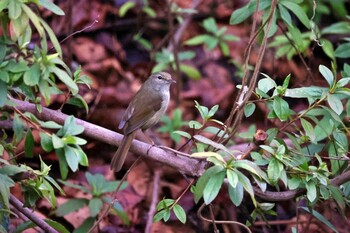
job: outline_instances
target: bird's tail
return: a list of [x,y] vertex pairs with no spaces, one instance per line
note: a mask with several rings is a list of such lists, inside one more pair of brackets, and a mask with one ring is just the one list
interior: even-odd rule
[[115,171],[116,172],[120,171],[124,163],[125,159],[127,155],[132,142],[135,136],[135,132],[133,132],[129,134],[124,136],[120,145],[113,157],[111,163],[111,169]]

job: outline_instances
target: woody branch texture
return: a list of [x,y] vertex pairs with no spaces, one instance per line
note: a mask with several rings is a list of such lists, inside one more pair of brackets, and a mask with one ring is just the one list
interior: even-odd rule
[[[184,174],[192,176],[200,176],[205,170],[206,161],[195,159],[181,155],[176,155],[172,152],[168,152],[137,140],[134,140],[130,149],[131,152],[147,158],[150,158],[163,164],[174,168]],[[77,124],[84,126],[85,129],[83,135],[92,139],[112,145],[117,146],[121,143],[123,135],[120,134],[113,131],[96,125],[79,119],[75,119]],[[30,112],[40,119],[46,121],[50,120],[63,125],[65,120],[69,116],[61,112],[42,107],[42,113],[38,112],[35,105],[21,100],[12,99],[17,109],[24,112]],[[255,188],[255,194],[264,200],[273,201],[284,201],[292,199],[305,193],[305,189],[300,189],[281,192],[277,192],[269,191],[263,192],[257,188]],[[330,180],[333,185],[338,186],[350,180],[350,170]],[[6,109],[13,110],[14,106],[6,106]]]
[[[200,176],[204,171],[205,161],[201,160],[193,159],[192,158],[180,155],[175,155],[174,153],[165,151],[161,149],[142,142],[137,140],[134,140],[130,149],[131,152],[157,161],[161,163],[177,169],[185,174],[193,176]],[[112,145],[117,146],[121,143],[123,136],[120,134],[113,131],[96,125],[76,118],[76,123],[85,127],[83,135],[92,139]],[[30,112],[40,119],[46,121],[50,120],[63,125],[65,120],[69,116],[61,112],[42,107],[42,112],[38,112],[35,105],[21,100],[12,99],[17,109],[23,112]],[[14,108],[8,105],[7,109],[11,110]]]

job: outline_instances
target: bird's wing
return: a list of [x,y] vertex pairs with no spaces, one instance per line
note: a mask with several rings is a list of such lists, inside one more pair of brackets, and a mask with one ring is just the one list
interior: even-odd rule
[[123,118],[119,125],[119,128],[124,128],[124,134],[129,134],[134,131],[141,128],[147,121],[149,119],[161,108],[161,101],[160,101],[158,96],[156,95],[149,95],[143,99],[137,98],[137,94],[129,105],[125,113],[124,114]]

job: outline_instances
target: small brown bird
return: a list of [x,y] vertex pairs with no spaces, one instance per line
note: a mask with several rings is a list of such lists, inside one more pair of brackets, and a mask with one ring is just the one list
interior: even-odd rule
[[135,135],[136,131],[141,128],[142,132],[158,123],[161,118],[165,113],[169,103],[170,97],[170,85],[175,82],[167,72],[159,72],[153,74],[148,78],[134,97],[127,108],[120,123],[118,128],[123,130],[124,136],[120,145],[113,157],[111,163],[111,169],[117,172],[121,169],[124,163],[125,159]]

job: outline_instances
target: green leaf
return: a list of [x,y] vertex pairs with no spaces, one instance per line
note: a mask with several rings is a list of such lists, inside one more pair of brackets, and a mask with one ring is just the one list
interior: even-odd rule
[[272,158],[268,166],[267,170],[268,176],[272,184],[275,185],[280,178],[282,173],[283,168],[283,164],[281,162],[274,158]]
[[128,227],[130,224],[130,220],[127,213],[125,211],[118,201],[117,201],[115,202],[114,202],[113,206],[113,210],[115,211],[117,216],[119,217],[123,224],[127,225]]
[[199,80],[201,76],[200,72],[194,67],[184,64],[180,64],[180,70],[183,72],[189,77],[194,80]]
[[56,149],[63,148],[65,145],[62,139],[58,137],[54,134],[52,134],[52,144],[54,149]]
[[263,74],[266,78],[260,79],[258,82],[258,87],[262,92],[266,93],[270,90],[276,87],[277,87],[277,85],[275,81],[269,77],[267,75]]
[[157,16],[155,11],[150,7],[144,6],[142,9],[142,11],[146,13],[149,17],[154,18]]
[[57,15],[65,15],[63,11],[56,5],[51,1],[49,0],[39,0],[40,4],[44,7],[52,12]]
[[172,132],[174,134],[176,134],[182,136],[186,138],[191,139],[191,135],[188,133],[183,131],[177,130]]
[[8,72],[3,70],[0,70],[0,81],[2,81],[6,83],[9,83],[10,79]]
[[0,12],[2,12],[6,7],[7,9],[10,0],[3,0],[1,1],[0,2]]
[[9,205],[10,191],[10,187],[12,187],[16,184],[15,183],[11,178],[6,175],[0,174],[0,178],[1,182],[0,183],[0,195],[2,199],[2,201],[4,205],[7,209],[9,209]]
[[87,156],[83,150],[78,146],[77,147],[79,148],[73,148],[78,157],[79,164],[83,166],[88,166],[89,162],[88,164],[88,160]]
[[203,198],[206,205],[210,204],[216,197],[217,196],[219,192],[225,177],[225,171],[221,171],[211,176],[213,177],[210,177],[203,191]]
[[40,74],[40,64],[36,63],[30,67],[30,69],[25,72],[23,77],[24,81],[25,84],[29,86],[34,86],[39,84]]
[[349,52],[350,50],[350,43],[345,43],[343,44],[342,44],[336,48],[335,53],[335,57],[342,58],[349,58],[350,56]]
[[174,205],[173,209],[174,213],[179,220],[184,224],[186,223],[186,214],[184,210],[180,205],[176,204],[177,205]]
[[92,217],[96,217],[101,211],[103,204],[102,200],[99,198],[94,198],[90,200],[88,205],[90,213],[91,218]]
[[40,36],[40,37],[44,37],[44,30],[41,24],[40,25],[40,20],[38,16],[32,11],[30,7],[29,7],[25,4],[21,4],[21,6],[23,10],[28,16],[38,32]]
[[44,121],[39,121],[40,125],[44,128],[53,129],[58,129],[62,128],[62,126],[53,121],[49,121],[43,122]]
[[317,192],[316,185],[311,179],[310,181],[306,183],[307,197],[307,199],[311,202],[315,201],[315,200],[317,197]]
[[61,194],[61,195],[65,195],[64,191],[63,190],[53,178],[47,175],[46,174],[45,179],[49,182],[57,189],[58,189]]
[[[44,219],[45,222],[49,225],[56,230],[61,233],[69,233],[69,232],[62,224],[57,222],[50,219]],[[37,225],[31,221],[26,221],[19,225],[13,233],[19,233],[23,232],[28,229],[37,227]]]
[[301,122],[302,126],[305,131],[306,135],[309,137],[312,142],[316,139],[316,135],[315,134],[314,129],[311,123],[310,123],[306,120],[302,118],[301,117]]
[[56,216],[62,217],[70,213],[78,210],[86,205],[88,205],[89,201],[88,199],[72,199],[59,206],[55,212]]
[[[103,193],[112,192],[116,190],[120,183],[120,181],[106,181],[102,187],[100,191],[102,192],[100,193]],[[125,180],[120,187],[119,190],[119,191],[124,190],[128,185],[128,184]]]
[[13,20],[17,19],[21,15],[22,11],[21,7],[22,3],[17,0],[10,0],[9,4],[8,5],[8,14],[9,18]]
[[211,36],[210,37],[209,35],[208,40],[205,41],[205,43],[206,45],[209,50],[213,50],[218,44],[220,42],[218,38]]
[[226,172],[228,183],[229,181],[230,186],[232,186],[232,188],[236,188],[236,187],[238,183],[238,177],[236,173],[232,170],[228,169]]
[[213,135],[217,135],[219,137],[227,138],[228,136],[225,132],[225,131],[220,128],[212,126],[210,126],[206,127],[203,131],[203,132],[207,132],[213,134]]
[[238,24],[242,22],[248,18],[248,17],[252,15],[255,9],[249,6],[253,5],[253,1],[243,7],[236,10],[231,14],[230,20],[230,24],[233,25]]
[[4,82],[0,80],[0,107],[4,106],[5,103],[7,99],[7,86],[5,82],[4,84]]
[[64,71],[60,69],[55,66],[50,66],[49,69],[52,72],[69,88],[73,95],[75,95],[77,94],[79,90],[78,86],[74,82],[70,76]]
[[124,3],[119,9],[119,15],[120,17],[124,17],[127,12],[132,8],[135,7],[136,3],[134,2],[128,1]]
[[72,232],[75,233],[85,233],[89,231],[92,227],[95,221],[95,217],[90,217],[86,219],[85,219],[83,223],[76,229]]
[[69,104],[82,108],[84,108],[86,112],[87,115],[89,111],[89,109],[88,105],[84,99],[81,95],[78,94],[68,100],[67,103],[68,104]]
[[40,142],[41,146],[45,152],[49,152],[53,150],[54,146],[53,148],[52,138],[48,135],[46,133],[40,132],[40,136],[41,140]]
[[25,140],[25,156],[29,158],[32,158],[33,156],[34,142],[34,138],[32,133],[29,129]]
[[247,103],[244,108],[244,113],[247,118],[249,117],[254,113],[256,106],[254,103]]
[[222,171],[223,171],[224,168],[221,166],[215,165],[217,166],[215,166],[208,168],[198,180],[196,185],[194,189],[194,197],[195,203],[199,203],[198,202],[201,198],[203,195],[203,191],[209,179],[214,175]]
[[336,87],[343,87],[347,85],[347,83],[348,85],[350,81],[350,77],[345,77],[347,78],[342,78],[337,82]]
[[235,206],[239,206],[242,202],[244,195],[244,190],[242,184],[239,183],[238,182],[236,187],[232,187],[231,184],[228,188],[229,196],[231,200]]
[[292,19],[290,14],[286,8],[281,4],[278,4],[278,6],[281,17],[285,23],[289,26],[293,25],[292,24]]
[[222,36],[223,40],[228,41],[238,41],[241,40],[237,37],[233,35],[227,34],[226,34]]
[[301,183],[301,179],[298,177],[294,177],[290,179],[288,179],[288,185],[289,189],[293,190],[299,188],[299,187]]
[[322,39],[321,42],[323,46],[322,45],[322,49],[327,56],[332,59],[335,59],[335,53],[333,45],[331,41],[324,39]]
[[[244,174],[237,170],[235,170],[236,173],[238,177],[239,182],[250,195],[253,199],[254,197],[254,191],[252,185],[250,181]],[[254,198],[253,201],[254,202],[255,202]]]
[[188,127],[195,129],[199,129],[203,127],[203,125],[197,121],[190,120],[192,121],[189,121],[188,125],[190,126]]
[[62,179],[66,179],[69,171],[68,168],[68,166],[65,155],[63,148],[59,148],[61,149],[56,149],[55,151],[57,156],[59,160],[59,164],[60,172]]
[[228,44],[224,42],[220,42],[219,45],[222,52],[224,56],[229,57],[230,55],[230,50]]
[[219,105],[214,105],[209,111],[207,118],[208,117],[209,118],[213,117],[219,108]]
[[282,121],[286,121],[288,119],[289,113],[289,104],[284,100],[280,97],[279,96],[275,96],[273,102],[273,109],[278,118]]
[[207,117],[209,111],[207,107],[203,106],[201,106],[195,99],[194,103],[195,101],[195,106],[198,110],[203,120],[205,120]]
[[248,160],[237,160],[233,162],[233,166],[236,168],[242,168],[259,177],[259,178],[267,180],[266,174],[261,170],[259,166],[255,164],[255,163]]
[[230,150],[223,145],[219,143],[212,141],[212,140],[205,137],[201,135],[194,135],[193,138],[198,141],[207,145],[209,145],[215,148],[223,151],[229,154],[232,154]]
[[75,188],[73,189],[78,189],[86,193],[91,193],[90,190],[83,186],[74,184],[69,182],[65,181],[59,179],[58,181],[64,185],[68,187]]
[[342,191],[339,188],[332,185],[328,185],[327,187],[331,193],[332,198],[335,200],[338,205],[340,209],[344,210],[346,208],[345,197],[344,199]]
[[66,145],[65,147],[64,145],[64,151],[66,160],[68,165],[73,172],[77,171],[78,170],[79,160],[77,155],[72,147]]
[[349,33],[349,22],[341,21],[343,22],[340,22],[334,23],[329,26],[322,29],[321,33],[322,35],[327,34],[345,34]]
[[155,214],[152,221],[155,222],[157,222],[161,220],[161,219],[165,219],[165,217],[169,211],[168,209],[164,209]]
[[216,24],[215,19],[212,17],[208,18],[203,21],[203,26],[208,32],[215,33],[218,29],[217,25]]
[[189,46],[204,44],[202,43],[206,43],[207,40],[211,38],[211,36],[204,34],[203,35],[199,35],[189,39],[184,42],[185,45],[191,45]]
[[0,174],[3,174],[9,176],[13,176],[19,173],[27,172],[29,170],[27,169],[23,166],[18,166],[9,164],[5,164],[7,165],[0,168]]
[[171,205],[173,205],[175,201],[176,200],[170,199],[164,199],[160,201],[157,205],[156,210],[158,211],[164,209],[169,209]]
[[281,4],[285,7],[292,11],[302,23],[306,28],[310,29],[310,21],[307,16],[304,10],[297,4],[291,1],[281,1]]
[[344,108],[342,103],[338,96],[337,96],[333,94],[328,94],[327,99],[327,101],[331,108],[336,114],[341,115],[342,111],[343,113]]
[[15,140],[16,138],[15,142],[17,143],[21,141],[23,139],[24,135],[24,127],[23,123],[20,119],[17,113],[15,113],[13,121],[13,129],[15,136]]
[[184,60],[188,60],[193,59],[196,55],[197,54],[192,51],[182,51],[184,52],[179,52],[178,57],[180,61]]
[[325,217],[315,210],[313,208],[311,211],[306,207],[298,207],[300,208],[307,212],[311,214],[320,221],[332,230],[337,233],[338,233],[338,231],[333,224],[328,221]]
[[66,118],[64,125],[57,133],[57,135],[61,136],[65,136],[70,135],[72,136],[80,134],[84,131],[84,127],[82,125],[76,124],[74,116],[70,116]]
[[327,66],[321,65],[319,67],[319,71],[325,79],[331,88],[333,86],[334,80],[334,76],[331,70],[326,67]]

